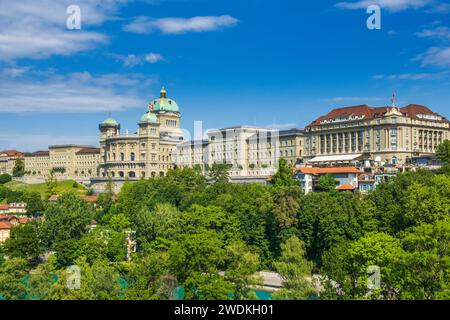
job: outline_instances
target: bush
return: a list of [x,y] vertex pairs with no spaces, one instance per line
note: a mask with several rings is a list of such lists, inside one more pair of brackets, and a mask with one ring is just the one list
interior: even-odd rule
[[0,176],[0,185],[6,184],[7,183],[11,181],[12,180],[12,176],[8,174],[3,174],[1,175]]

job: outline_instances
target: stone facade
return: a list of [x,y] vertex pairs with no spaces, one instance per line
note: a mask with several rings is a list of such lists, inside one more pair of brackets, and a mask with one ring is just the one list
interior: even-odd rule
[[208,140],[186,142],[177,146],[176,159],[176,165],[180,167],[187,167],[199,166],[203,169],[211,166],[215,163],[227,163],[230,167],[229,176],[234,180],[238,180],[244,178],[266,178],[275,173],[278,166],[278,161],[280,157],[286,158],[290,165],[294,165],[301,162],[303,154],[304,136],[303,130],[295,129],[280,131],[272,129],[242,126],[207,131]]
[[306,128],[305,157],[309,159],[320,156],[347,155],[361,155],[362,160],[368,160],[395,165],[408,163],[412,158],[427,155],[435,154],[438,145],[450,138],[449,121],[439,114],[435,113],[425,106],[415,105],[409,105],[403,108],[393,106],[389,107],[373,108],[366,105],[334,109],[328,114],[317,119]]
[[110,117],[100,124],[99,128],[100,132],[100,152],[99,177],[104,178],[110,177],[123,179],[126,178],[134,179],[142,177],[145,178],[157,176],[165,176],[168,170],[174,168],[174,162],[172,159],[172,153],[176,145],[182,142],[182,133],[180,129],[180,119],[181,117],[178,106],[174,100],[167,98],[164,87],[161,91],[159,99],[155,99],[150,103],[147,111],[141,118],[138,124],[139,127],[137,132],[133,134],[126,133],[121,135],[120,128],[120,124]]
[[23,159],[24,154],[20,152],[15,150],[6,150],[4,151],[0,151],[0,174],[7,174],[12,175],[14,166],[17,159]]
[[91,146],[73,145],[58,145],[56,146],[50,146],[48,151],[40,151],[25,154],[25,169],[29,176],[46,177],[53,171],[56,177],[69,178],[88,178],[98,176],[98,167],[100,160],[100,149]]

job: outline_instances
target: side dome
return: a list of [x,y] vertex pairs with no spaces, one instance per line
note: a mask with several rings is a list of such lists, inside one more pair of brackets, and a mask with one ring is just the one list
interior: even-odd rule
[[147,124],[145,123],[158,124],[159,122],[157,116],[152,112],[151,111],[147,111],[140,119],[139,124]]
[[108,118],[103,121],[100,125],[101,128],[113,127],[114,128],[120,128],[120,124],[110,116]]
[[180,113],[179,108],[177,104],[173,99],[167,98],[167,93],[164,87],[163,87],[160,92],[160,98],[156,99],[153,100],[151,104],[153,107],[153,111],[158,112],[162,111]]

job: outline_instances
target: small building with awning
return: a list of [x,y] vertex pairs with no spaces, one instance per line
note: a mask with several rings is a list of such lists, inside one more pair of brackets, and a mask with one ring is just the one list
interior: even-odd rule
[[353,191],[358,189],[359,177],[364,172],[355,167],[328,167],[324,168],[318,167],[301,167],[295,169],[294,176],[299,181],[301,186],[306,194],[314,191],[316,183],[320,176],[327,175],[331,175],[334,179],[338,181],[336,188],[341,191]]
[[319,156],[315,157],[310,160],[308,160],[309,163],[318,164],[344,164],[355,163],[361,161],[363,161],[363,154],[345,154],[343,155],[333,155]]

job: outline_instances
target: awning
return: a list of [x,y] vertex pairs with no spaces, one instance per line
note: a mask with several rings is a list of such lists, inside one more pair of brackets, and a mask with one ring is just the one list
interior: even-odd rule
[[316,157],[308,161],[309,162],[345,162],[357,160],[358,158],[362,157],[362,154],[354,154],[350,155],[340,155],[326,156],[322,156]]

